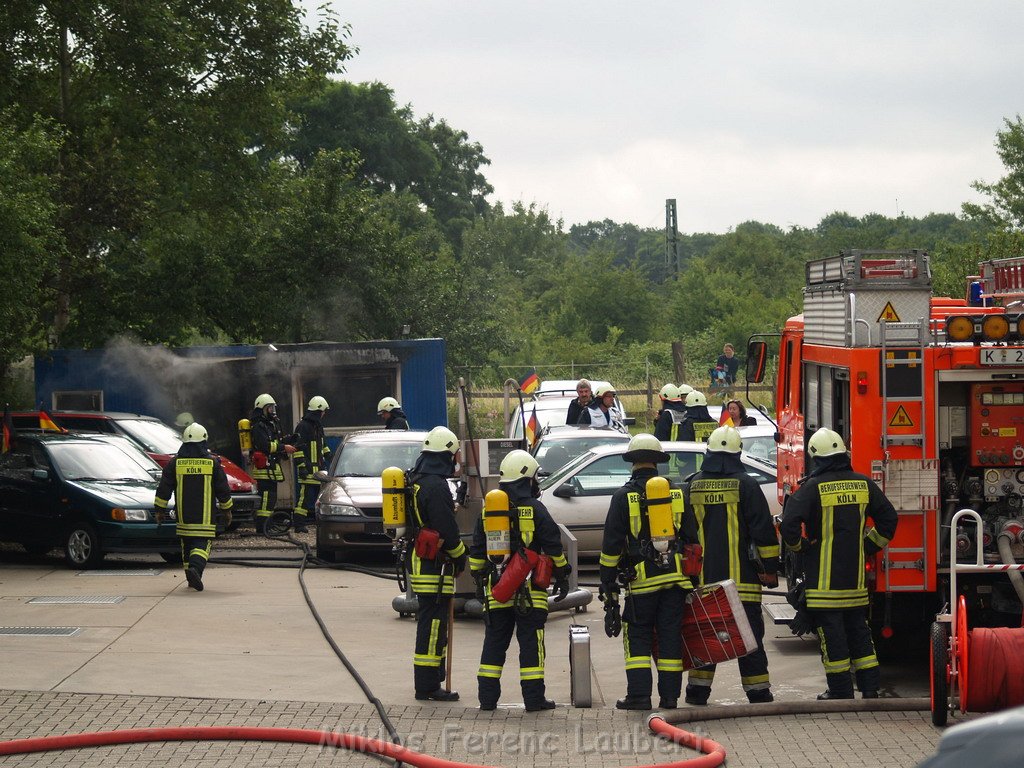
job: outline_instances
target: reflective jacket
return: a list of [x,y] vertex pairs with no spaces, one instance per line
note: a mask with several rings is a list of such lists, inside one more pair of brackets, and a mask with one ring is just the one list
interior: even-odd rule
[[330,450],[325,441],[325,433],[321,422],[323,411],[311,411],[306,413],[296,426],[295,431],[297,438],[295,445],[296,449],[292,456],[300,483],[314,485],[321,483],[312,476],[316,471],[328,469]]
[[251,421],[252,453],[262,453],[266,458],[266,466],[261,468],[256,465],[260,462],[254,459],[251,463],[252,467],[250,474],[255,480],[274,480],[280,482],[284,480],[283,470],[280,464],[280,455],[283,450],[284,444],[281,432],[280,421],[268,419],[261,409],[255,409]]
[[606,520],[600,561],[602,581],[614,580],[614,570],[624,564],[635,570],[635,575],[629,582],[629,591],[633,594],[648,593],[676,586],[691,590],[692,582],[682,571],[681,554],[682,544],[698,542],[696,521],[692,513],[685,510],[682,491],[676,487],[671,490],[674,522],[676,530],[675,551],[666,567],[662,565],[652,556],[649,524],[646,513],[646,481],[658,475],[654,468],[642,467],[635,470],[625,485],[613,494]]
[[[410,477],[413,492],[412,521],[415,529],[429,528],[437,531],[441,539],[441,550],[448,559],[454,559],[466,553],[466,547],[461,539],[455,515],[455,504],[447,478],[452,474],[453,462],[449,454],[422,453]],[[454,593],[454,578],[450,567],[442,576],[442,567],[446,561],[446,557],[440,556],[432,561],[418,556],[413,545],[409,552],[407,563],[409,584],[415,594],[445,594],[450,595]]]
[[214,498],[220,510],[231,510],[232,502],[227,478],[218,458],[211,456],[204,443],[183,443],[177,454],[165,466],[156,493],[154,505],[159,509],[167,509],[172,495],[176,498],[177,535],[183,537],[215,538],[216,534],[216,522],[213,515]]
[[690,478],[684,490],[687,511],[692,510],[699,527],[699,536],[703,551],[703,562],[700,580],[701,585],[731,579],[736,583],[742,601],[760,603],[762,588],[752,556],[755,552],[767,573],[777,573],[780,550],[778,539],[767,502],[758,483],[745,472],[738,454],[707,453],[702,470]]
[[679,403],[666,403],[666,407],[661,411],[655,424],[654,436],[661,441],[674,441],[682,439],[679,435],[681,426],[685,418],[685,411]]
[[[530,478],[523,478],[511,483],[502,483],[500,488],[508,493],[511,509],[518,510],[512,519],[510,534],[511,552],[516,552],[522,548],[528,548],[538,553],[550,556],[556,568],[563,568],[568,564],[564,554],[560,535],[557,525],[544,505],[530,494]],[[469,566],[472,572],[483,571],[489,565],[483,513],[475,525],[472,544],[469,551]],[[507,608],[513,607],[512,601],[502,603],[495,600],[491,594],[491,589],[500,577],[499,573],[493,572],[488,575],[487,587],[488,609]],[[546,589],[537,588],[531,581],[529,593],[533,607],[547,610],[548,606]]]
[[[886,546],[895,534],[898,518],[896,511],[879,487],[866,476],[853,471],[847,458],[845,462],[832,462],[828,469],[813,472],[787,502],[780,530],[783,541],[790,550],[802,552],[806,581],[807,608],[827,611],[868,606],[868,593],[865,581],[865,546],[871,554]],[[873,521],[873,527],[868,527],[867,518]]]
[[600,400],[592,400],[589,406],[583,409],[577,423],[581,425],[590,425],[594,427],[609,427],[621,431],[625,431],[622,415],[616,406],[612,406],[606,411],[600,407]]
[[686,415],[679,429],[679,439],[686,441],[707,442],[709,435],[720,425],[710,415],[706,406],[691,406],[686,408]]

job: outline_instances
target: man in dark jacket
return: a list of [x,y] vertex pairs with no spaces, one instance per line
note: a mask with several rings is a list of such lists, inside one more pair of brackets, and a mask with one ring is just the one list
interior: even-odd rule
[[232,504],[227,478],[218,458],[211,455],[207,446],[208,432],[202,425],[194,422],[184,430],[182,444],[177,453],[165,466],[156,492],[154,506],[160,510],[167,510],[172,494],[176,500],[176,532],[181,541],[182,557],[187,583],[198,592],[203,590],[202,576],[217,532],[213,509],[213,498],[217,499],[217,507],[229,515]]
[[577,398],[571,401],[567,409],[566,422],[567,425],[576,425],[579,421],[582,412],[585,408],[589,407],[592,401],[592,391],[591,382],[585,378],[578,381],[576,386]]
[[264,393],[256,398],[252,415],[250,419],[251,428],[252,450],[250,457],[250,474],[257,483],[257,492],[260,496],[260,507],[255,514],[257,532],[266,533],[268,523],[276,508],[278,489],[278,483],[285,479],[281,463],[282,459],[295,451],[292,439],[286,439],[282,434],[280,422],[277,417],[276,402],[271,395]]
[[[526,711],[536,711],[554,708],[556,703],[546,698],[544,676],[545,656],[544,631],[548,610],[546,587],[538,587],[529,575],[509,602],[499,602],[492,596],[492,589],[501,575],[489,557],[484,521],[485,512],[477,521],[468,562],[478,585],[478,597],[487,599],[485,633],[478,676],[480,710],[490,711],[496,708],[501,693],[500,678],[513,633],[517,635],[520,651],[519,656],[521,688]],[[565,558],[558,528],[545,507],[535,496],[540,493],[535,478],[540,464],[527,451],[513,450],[501,461],[499,486],[509,497],[509,557],[521,557],[525,548],[552,559],[557,601],[568,595],[570,567]]]
[[293,457],[296,474],[296,502],[293,512],[293,530],[298,533],[307,532],[307,522],[313,518],[315,505],[321,484],[313,475],[318,471],[328,468],[330,450],[325,441],[325,436],[322,420],[330,407],[323,396],[314,396],[310,399],[306,413],[295,427],[296,441]]
[[[817,699],[853,699],[854,691],[851,668],[863,698],[877,698],[880,681],[878,663],[866,614],[869,600],[865,577],[865,556],[872,556],[886,546],[895,534],[898,518],[896,510],[878,486],[867,476],[854,472],[842,437],[832,429],[820,428],[808,440],[807,454],[812,460],[812,470],[787,502],[780,528],[781,538],[788,549],[803,554],[806,606],[818,634],[828,687]],[[869,517],[874,527],[867,527]]]
[[[747,474],[741,460],[742,440],[736,429],[724,425],[711,433],[702,469],[688,480],[684,493],[687,512],[692,511],[697,521],[703,553],[702,569],[699,579],[701,585],[732,579],[736,582],[745,613],[757,642],[757,650],[738,659],[742,687],[751,703],[772,702],[767,657],[763,646],[764,626],[761,603],[762,586],[777,587],[780,548],[768,505],[759,484]],[[690,670],[685,701],[692,705],[705,705],[710,696],[716,665]]]
[[679,427],[679,440],[689,441],[706,442],[709,436],[719,425],[711,416],[707,408],[707,400],[705,395],[701,392],[693,390],[685,397],[685,409],[686,413],[683,422]]
[[415,546],[410,549],[406,565],[409,584],[418,598],[417,626],[414,656],[414,674],[415,696],[416,700],[458,701],[458,692],[443,689],[448,637],[447,616],[454,589],[455,577],[464,570],[467,560],[467,549],[461,539],[455,515],[455,503],[448,481],[454,474],[459,442],[455,434],[445,427],[439,426],[431,430],[424,440],[422,451],[410,475],[413,498],[412,521],[417,533]]
[[[600,563],[601,598],[605,603],[605,630],[609,638],[623,632],[627,685],[626,697],[616,702],[616,709],[651,710],[652,681],[651,664],[655,633],[657,633],[658,653],[656,664],[661,708],[676,708],[681,690],[683,665],[681,632],[682,616],[686,594],[693,586],[682,570],[681,554],[683,545],[697,542],[696,519],[684,510],[682,490],[670,488],[668,498],[653,499],[648,497],[648,481],[658,476],[657,464],[669,462],[669,455],[662,450],[660,442],[649,434],[638,434],[632,438],[623,459],[632,463],[632,474],[627,483],[613,494],[605,524]],[[654,503],[670,503],[673,530],[670,538],[652,536],[649,512]],[[620,570],[626,583],[627,595],[623,613],[618,608]]]
[[380,400],[378,404],[378,415],[385,423],[384,429],[389,430],[393,429],[404,430],[409,430],[409,425],[407,419],[398,401],[392,397],[385,397]]
[[680,392],[680,388],[674,384],[670,383],[663,386],[659,394],[661,401],[662,408],[659,412],[655,423],[654,436],[660,441],[673,441],[678,439],[679,428],[685,416],[685,409]]

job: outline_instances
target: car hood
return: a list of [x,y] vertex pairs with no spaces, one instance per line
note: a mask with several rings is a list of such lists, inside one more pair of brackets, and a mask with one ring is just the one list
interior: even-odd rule
[[155,499],[156,483],[133,483],[86,481],[68,481],[68,485],[95,497],[116,507],[141,508],[153,508]]
[[[335,477],[323,486],[320,498],[321,503],[334,504],[346,504],[362,508],[381,507],[383,503],[383,496],[381,482],[381,477]],[[449,479],[449,485],[454,497],[456,486],[454,480]]]

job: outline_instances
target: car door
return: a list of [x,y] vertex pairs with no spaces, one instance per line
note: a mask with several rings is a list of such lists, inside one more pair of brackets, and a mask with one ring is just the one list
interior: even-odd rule
[[[9,453],[0,455],[0,535],[5,540],[23,542],[54,539],[52,520],[55,514],[53,507],[56,478],[43,448],[37,442],[21,440]],[[37,470],[43,470],[47,473],[46,477],[37,477]]]
[[620,453],[598,457],[581,466],[571,474],[565,477],[559,487],[564,488],[567,484],[570,496],[555,496],[556,488],[547,489],[542,499],[556,522],[564,524],[578,540],[578,549],[580,553],[596,554],[600,552],[604,526],[612,494],[624,485],[631,473],[631,466],[623,460]]

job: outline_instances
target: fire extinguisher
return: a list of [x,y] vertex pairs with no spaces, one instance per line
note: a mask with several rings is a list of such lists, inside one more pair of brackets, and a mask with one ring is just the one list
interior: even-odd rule
[[645,487],[647,507],[647,513],[651,542],[658,558],[662,565],[667,565],[672,554],[672,545],[676,538],[676,531],[673,512],[673,497],[668,479],[656,475],[648,480]]
[[382,471],[381,476],[383,496],[382,523],[386,534],[393,540],[392,553],[394,557],[396,573],[400,590],[404,592],[406,588],[404,564],[408,546],[407,527],[407,487],[405,471],[397,467],[388,467]]

